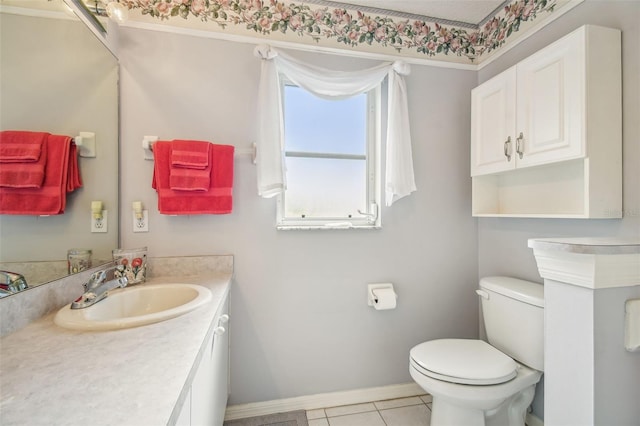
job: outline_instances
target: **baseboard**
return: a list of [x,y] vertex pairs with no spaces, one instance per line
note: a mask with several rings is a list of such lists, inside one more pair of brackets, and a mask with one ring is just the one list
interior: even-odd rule
[[544,426],[544,421],[542,420],[538,417],[531,413],[527,413],[525,420],[526,425],[529,426]]
[[318,394],[291,398],[228,406],[225,415],[225,420],[231,420],[278,413],[303,409],[308,410],[337,406],[355,404],[390,399],[426,394],[424,390],[414,382],[388,386]]

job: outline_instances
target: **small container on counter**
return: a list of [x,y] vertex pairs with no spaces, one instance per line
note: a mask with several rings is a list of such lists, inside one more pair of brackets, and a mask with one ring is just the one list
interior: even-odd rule
[[128,285],[133,285],[144,282],[146,280],[147,258],[147,247],[140,247],[142,248],[128,249],[116,249],[112,251],[114,263],[119,266],[114,273],[116,278],[125,276],[128,280]]
[[74,274],[92,268],[92,251],[88,249],[81,249],[75,248],[67,250],[68,270],[68,274]]

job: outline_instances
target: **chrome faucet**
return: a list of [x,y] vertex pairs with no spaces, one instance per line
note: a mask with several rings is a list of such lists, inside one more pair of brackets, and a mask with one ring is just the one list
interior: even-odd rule
[[84,294],[81,296],[71,304],[71,309],[82,309],[91,306],[107,297],[109,291],[118,288],[124,288],[128,283],[128,279],[124,276],[107,281],[107,273],[116,270],[123,268],[118,264],[92,274],[88,282],[83,285],[85,290]]
[[23,275],[17,273],[1,270],[0,273],[0,294],[5,295],[12,294],[28,288],[27,282]]

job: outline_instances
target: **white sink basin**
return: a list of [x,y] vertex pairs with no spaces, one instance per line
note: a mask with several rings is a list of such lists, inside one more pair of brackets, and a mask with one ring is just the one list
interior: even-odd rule
[[144,285],[111,291],[106,298],[92,306],[82,309],[71,309],[69,304],[60,309],[53,320],[57,325],[65,328],[79,330],[110,330],[135,327],[171,319],[191,311],[209,302],[211,298],[211,291],[205,287],[197,285],[177,283],[161,284]]

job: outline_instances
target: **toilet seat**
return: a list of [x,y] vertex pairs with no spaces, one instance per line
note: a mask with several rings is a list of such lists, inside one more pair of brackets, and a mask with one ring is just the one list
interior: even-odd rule
[[412,366],[421,373],[432,378],[454,383],[474,385],[491,385],[503,383],[513,379],[517,374],[518,364],[511,358],[482,340],[460,339],[441,339],[421,343],[410,350],[410,358]]

